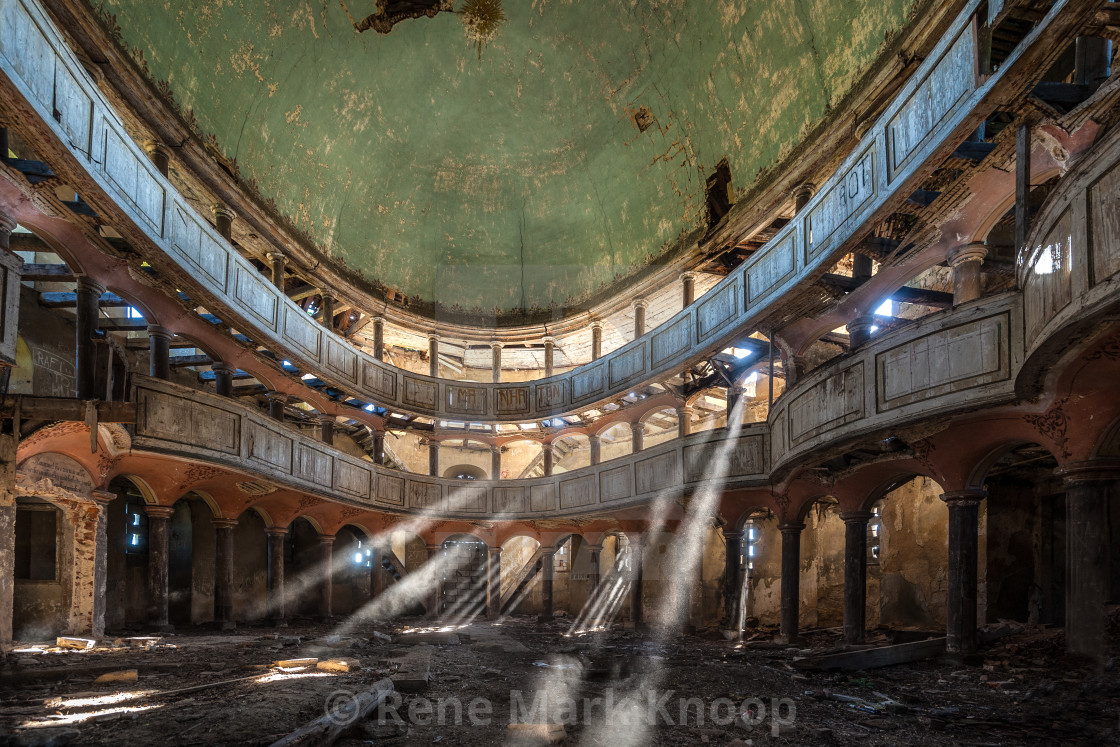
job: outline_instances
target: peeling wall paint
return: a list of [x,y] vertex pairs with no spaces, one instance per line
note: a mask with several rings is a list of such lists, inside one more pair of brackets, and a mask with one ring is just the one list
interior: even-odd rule
[[519,3],[506,6],[507,21],[480,57],[453,13],[400,23],[388,34],[357,34],[336,0],[216,0],[187,4],[147,0],[89,0],[121,30],[122,40],[217,144],[251,182],[324,251],[365,277],[442,308],[488,313],[576,304],[667,252],[705,223],[705,178],[722,158],[729,159],[735,188],[742,192],[828,114],[906,21],[917,0],[768,0],[761,2],[662,0],[615,0]]

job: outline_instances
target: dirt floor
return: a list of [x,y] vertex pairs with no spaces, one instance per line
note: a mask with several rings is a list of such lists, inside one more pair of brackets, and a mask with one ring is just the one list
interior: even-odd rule
[[[208,745],[270,744],[330,710],[351,729],[337,744],[498,745],[546,731],[542,726],[509,727],[510,722],[561,722],[569,744],[725,745],[730,744],[991,745],[1120,743],[1120,671],[1111,658],[1102,669],[1065,657],[1061,629],[1014,626],[982,650],[982,659],[964,666],[937,659],[860,671],[828,672],[806,670],[804,658],[838,648],[839,631],[808,631],[798,647],[776,645],[769,630],[748,634],[746,642],[728,641],[716,630],[658,643],[655,636],[622,630],[568,637],[569,622],[561,619],[547,624],[516,616],[496,624],[481,621],[462,628],[432,630],[422,618],[342,628],[308,622],[281,629],[244,627],[228,634],[186,631],[157,640],[108,639],[88,651],[24,644],[0,669],[0,744]],[[380,713],[355,721],[344,706],[385,677],[396,679],[398,688]],[[350,660],[358,671],[332,672],[290,659]],[[95,683],[104,672],[137,669],[135,682]],[[1120,619],[1114,614],[1110,630],[1115,645],[1120,637]],[[886,645],[889,637],[879,632],[871,642]]]

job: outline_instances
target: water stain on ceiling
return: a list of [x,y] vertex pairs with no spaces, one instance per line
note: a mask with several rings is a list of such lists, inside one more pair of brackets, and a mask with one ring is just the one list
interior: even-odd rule
[[354,25],[377,11],[377,0],[210,0],[186,3],[163,0],[90,0],[96,9],[119,24],[123,43],[143,58],[153,80],[169,89],[178,104],[296,228],[305,233],[323,253],[370,281],[441,309],[499,315],[578,304],[672,250],[708,225],[706,184],[724,160],[735,190],[742,192],[828,114],[907,21],[918,0],[537,0],[504,3],[504,20],[481,50],[455,11],[397,20],[386,33],[359,33]]

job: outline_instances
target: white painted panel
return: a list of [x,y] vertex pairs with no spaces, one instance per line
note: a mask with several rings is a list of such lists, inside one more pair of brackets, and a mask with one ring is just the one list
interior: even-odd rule
[[751,303],[778,287],[791,276],[795,268],[796,252],[796,232],[791,232],[778,243],[767,247],[762,255],[749,266],[746,273]]
[[73,148],[88,155],[92,144],[92,100],[82,89],[71,73],[63,65],[58,65],[56,69],[55,98],[55,109],[58,114],[58,121],[68,136]]

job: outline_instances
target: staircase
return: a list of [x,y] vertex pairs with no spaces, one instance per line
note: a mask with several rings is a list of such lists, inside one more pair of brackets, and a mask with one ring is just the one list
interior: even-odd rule
[[[543,463],[544,451],[543,448],[528,464],[517,477],[517,479],[524,479],[544,476],[544,467]],[[553,443],[554,465],[559,464],[566,457],[573,453],[578,448],[569,441],[561,440]]]
[[540,571],[542,566],[541,560],[542,552],[539,547],[536,552],[531,556],[516,577],[516,581],[507,592],[502,594],[499,607],[502,614],[507,613],[512,603],[516,601]]

